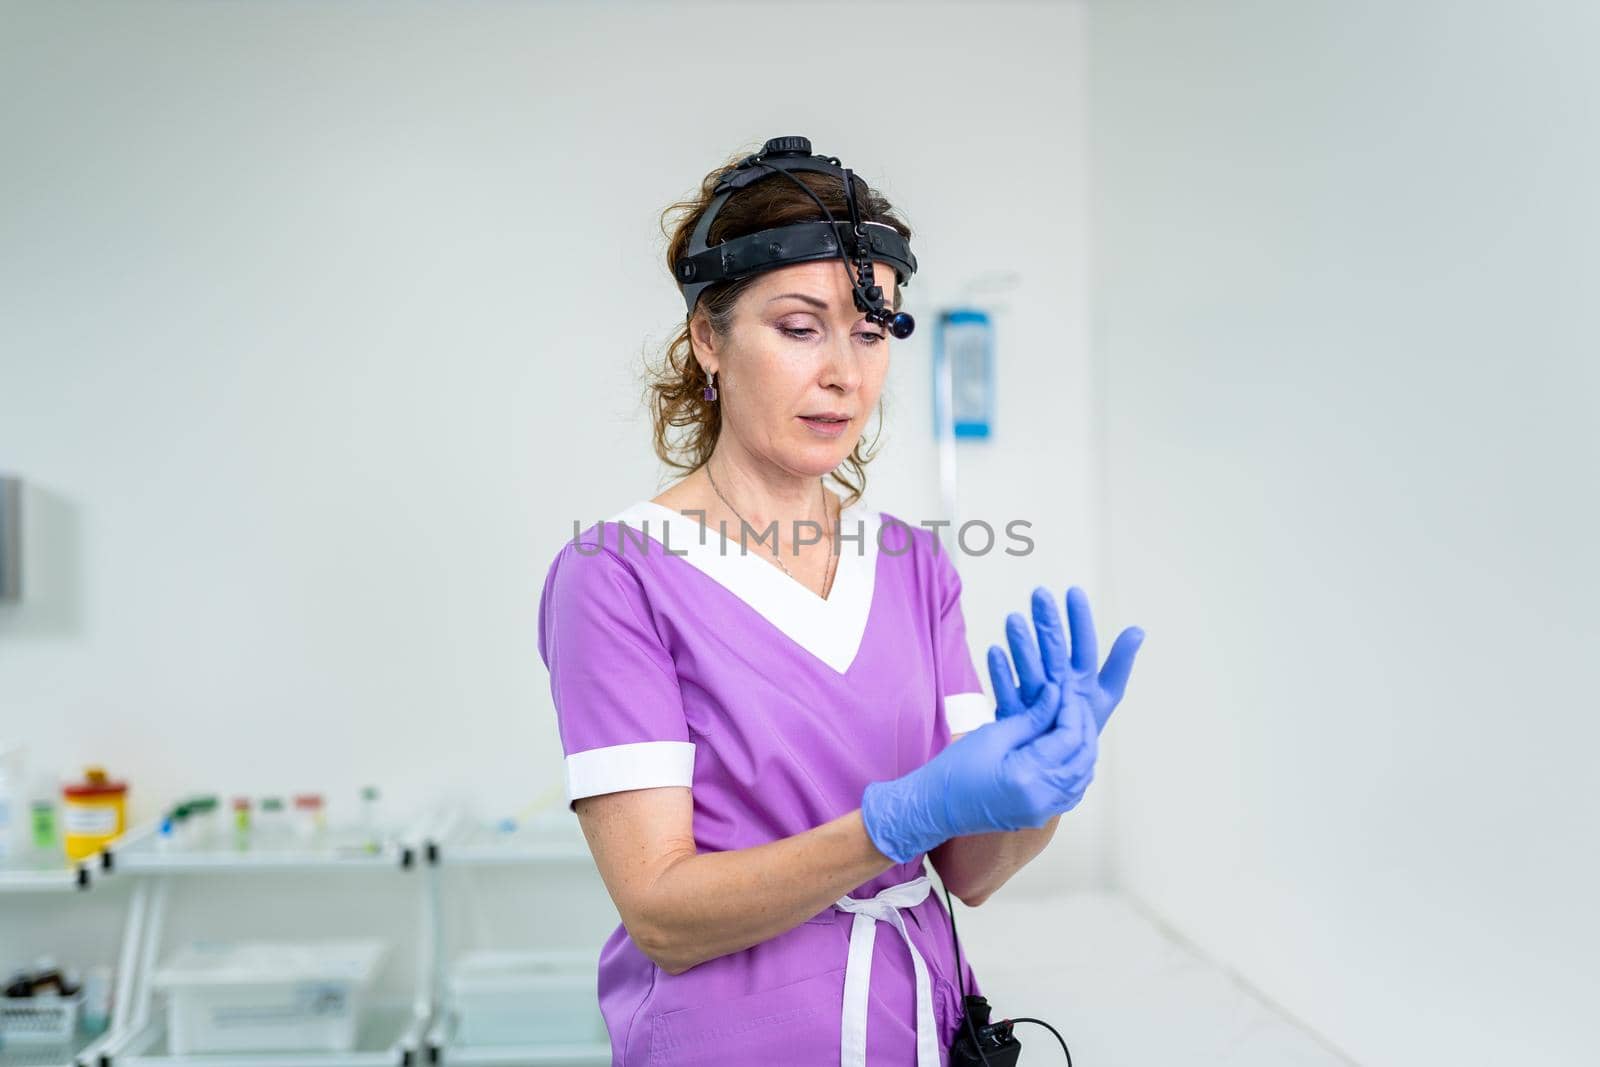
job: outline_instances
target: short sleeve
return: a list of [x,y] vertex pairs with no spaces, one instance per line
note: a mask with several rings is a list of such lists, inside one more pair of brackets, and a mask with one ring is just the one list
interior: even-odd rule
[[618,556],[602,546],[568,542],[556,556],[545,581],[539,609],[539,651],[547,667],[564,755],[568,809],[577,798],[630,789],[692,785],[694,746],[690,740],[673,659],[657,633],[641,580]]
[[934,575],[939,607],[937,642],[940,664],[942,709],[951,735],[969,731],[993,719],[995,712],[994,702],[984,691],[968,643],[960,598],[963,584],[951,558],[935,536],[930,535],[935,555]]

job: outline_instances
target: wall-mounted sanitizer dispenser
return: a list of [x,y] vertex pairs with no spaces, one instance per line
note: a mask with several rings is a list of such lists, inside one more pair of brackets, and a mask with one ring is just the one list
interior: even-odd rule
[[0,475],[0,601],[13,601],[21,598],[21,524],[22,486],[21,479]]

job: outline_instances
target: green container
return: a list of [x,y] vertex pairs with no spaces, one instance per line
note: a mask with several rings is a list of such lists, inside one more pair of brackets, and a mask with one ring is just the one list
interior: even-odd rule
[[41,852],[54,852],[62,846],[57,829],[55,805],[51,800],[35,800],[31,806],[31,829],[33,848]]

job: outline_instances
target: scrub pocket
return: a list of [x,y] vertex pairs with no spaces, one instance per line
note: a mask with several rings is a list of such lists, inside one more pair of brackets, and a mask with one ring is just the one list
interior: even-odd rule
[[838,1061],[845,967],[841,967],[792,983],[727,1000],[665,1012],[651,1017],[650,1067],[694,1067],[735,1064],[824,1064]]
[[933,992],[934,1008],[942,1046],[946,1048],[950,1047],[958,1030],[964,1023],[965,1019],[958,990],[950,981],[939,975],[932,975],[934,988]]

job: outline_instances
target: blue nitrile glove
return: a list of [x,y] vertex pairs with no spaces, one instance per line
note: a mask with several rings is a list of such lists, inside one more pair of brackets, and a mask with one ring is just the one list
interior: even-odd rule
[[[953,837],[974,833],[1039,827],[1060,812],[1075,806],[1092,777],[1097,745],[1091,709],[1081,695],[1071,695],[1066,710],[1061,707],[1061,691],[1053,680],[1042,683],[1033,702],[963,735],[920,768],[895,780],[869,782],[862,795],[861,812],[869,836],[880,851],[901,864]],[[1005,685],[1010,683],[1010,666],[1006,666]],[[1063,725],[1053,726],[1059,715]]]
[[[1056,605],[1048,590],[1039,586],[1033,591],[1032,605],[1038,650],[1022,614],[1014,612],[1007,617],[1007,637],[1016,660],[1019,687],[996,685],[997,715],[1016,713],[1046,679],[1056,682],[1063,693],[1075,692],[1088,701],[1099,733],[1124,694],[1135,656],[1144,639],[1144,630],[1129,626],[1116,639],[1103,667],[1098,666],[1096,635],[1087,597],[1082,589],[1075,586],[1068,589],[1066,599],[1071,638],[1070,658]],[[1005,656],[996,645],[989,650],[991,675],[995,675],[995,655]]]

